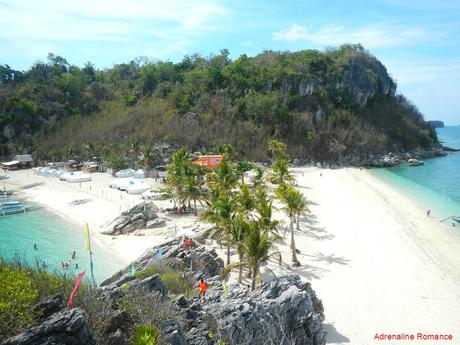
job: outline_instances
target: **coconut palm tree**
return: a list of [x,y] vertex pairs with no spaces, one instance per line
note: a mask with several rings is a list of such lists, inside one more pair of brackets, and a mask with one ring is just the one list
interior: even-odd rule
[[208,175],[209,179],[209,185],[212,187],[218,187],[226,192],[230,191],[234,187],[235,187],[238,181],[238,175],[235,170],[233,163],[229,159],[227,155],[224,155],[224,157],[220,164]]
[[282,185],[278,187],[276,193],[277,197],[284,203],[286,212],[287,212],[290,220],[290,224],[289,227],[291,235],[291,241],[290,246],[292,253],[292,258],[293,266],[299,266],[300,264],[297,258],[294,230],[294,225],[296,218],[297,213],[304,212],[306,205],[302,194],[293,187],[289,185]]
[[239,260],[238,265],[239,271],[238,278],[238,282],[242,284],[242,275],[244,263],[245,246],[245,242],[248,232],[250,226],[250,222],[247,216],[244,212],[238,212],[233,215],[231,231],[232,242],[236,247],[237,252]]
[[220,188],[219,190],[215,190],[210,193],[211,197],[208,201],[209,208],[205,212],[203,215],[203,219],[208,222],[213,223],[217,226],[204,233],[204,235],[212,238],[217,239],[221,242],[225,242],[227,259],[226,260],[226,265],[230,265],[231,234],[232,228],[232,222],[235,213],[238,209],[237,199],[231,194]]
[[279,237],[277,229],[279,225],[278,221],[273,219],[273,200],[269,197],[266,189],[260,186],[256,188],[255,194],[255,198],[254,207],[256,211],[256,216],[261,228],[263,231],[272,233],[275,237]]
[[[143,157],[139,162],[146,170],[150,170],[158,161],[158,153],[156,149],[151,146],[147,146],[146,148],[145,146],[143,153]],[[134,144],[135,143],[131,144],[134,145]]]
[[268,150],[274,159],[279,158],[277,157],[283,158],[287,158],[286,147],[286,145],[282,142],[275,139],[271,139],[267,145],[267,150]]
[[241,179],[241,184],[243,184],[245,183],[244,178],[245,177],[244,174],[248,171],[252,170],[254,166],[251,162],[247,161],[238,161],[234,164],[234,168],[236,173]]
[[271,182],[277,184],[281,185],[288,182],[292,182],[294,181],[294,177],[292,175],[289,171],[289,161],[286,159],[281,157],[277,157],[271,168]]
[[256,174],[253,178],[253,186],[256,187],[262,184],[263,183],[264,171],[262,168],[256,165],[254,168]]
[[279,255],[279,252],[271,253],[270,255],[270,250],[273,246],[275,238],[265,231],[262,230],[257,222],[252,222],[248,228],[247,235],[245,239],[244,246],[244,251],[247,257],[247,262],[251,272],[252,280],[252,290],[254,290],[256,283],[256,279],[261,263],[269,259],[273,255]]

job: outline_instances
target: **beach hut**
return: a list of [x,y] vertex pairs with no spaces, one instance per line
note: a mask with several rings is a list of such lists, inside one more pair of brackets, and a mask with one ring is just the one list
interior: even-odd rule
[[193,162],[196,164],[201,165],[206,167],[207,168],[211,169],[218,166],[221,162],[223,160],[223,156],[221,155],[201,155],[203,156],[198,156],[196,161]]
[[13,160],[19,162],[19,167],[22,168],[30,168],[34,166],[34,161],[31,155],[29,154],[24,154],[22,155],[16,155]]
[[12,160],[14,161],[3,162],[2,164],[2,168],[5,170],[17,170],[20,166],[19,164],[20,162],[16,160]]

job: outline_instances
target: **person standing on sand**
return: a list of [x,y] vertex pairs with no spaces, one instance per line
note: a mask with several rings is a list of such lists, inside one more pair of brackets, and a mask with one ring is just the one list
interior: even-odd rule
[[431,209],[429,209],[426,214],[429,218],[431,215]]

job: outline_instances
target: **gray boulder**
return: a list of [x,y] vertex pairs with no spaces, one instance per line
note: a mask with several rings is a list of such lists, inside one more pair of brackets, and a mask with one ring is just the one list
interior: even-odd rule
[[64,306],[63,301],[63,297],[61,294],[57,294],[43,299],[39,301],[35,307],[35,315],[40,319],[48,318],[48,317],[57,312],[61,310]]
[[[229,299],[223,298],[224,294],[221,284],[216,280],[207,295],[206,302],[202,304],[205,314],[212,317],[216,324],[217,332],[223,340],[230,344],[253,345],[271,344],[275,345],[324,345],[326,341],[326,333],[322,325],[324,318],[322,302],[316,296],[309,283],[302,282],[298,275],[291,275],[272,280],[250,293],[246,293],[239,287],[230,290]],[[200,341],[194,341],[197,335],[194,329],[187,332],[188,344],[200,344],[204,341],[201,336]]]
[[81,309],[76,308],[68,311],[64,311],[53,315],[37,326],[30,328],[24,332],[9,339],[1,343],[1,345],[87,345],[95,345],[96,343],[86,321],[85,315]]

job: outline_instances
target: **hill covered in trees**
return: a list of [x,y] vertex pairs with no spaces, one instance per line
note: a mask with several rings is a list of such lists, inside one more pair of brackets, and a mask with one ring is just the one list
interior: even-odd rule
[[0,155],[5,156],[26,151],[47,159],[69,158],[86,150],[101,155],[106,151],[127,152],[133,148],[154,143],[166,143],[188,146],[196,149],[211,148],[223,143],[231,143],[240,155],[249,159],[264,159],[268,156],[265,148],[268,141],[274,138],[286,142],[292,157],[334,162],[341,157],[410,150],[420,147],[427,149],[438,143],[434,130],[426,123],[417,108],[396,91],[396,83],[389,75],[384,65],[358,45],[345,45],[324,51],[308,50],[293,52],[266,51],[254,57],[243,55],[231,62],[227,49],[206,59],[198,55],[186,56],[180,62],[175,63],[138,58],[126,64],[119,64],[110,69],[98,70],[89,62],[82,68],[68,64],[64,58],[50,54],[47,62],[38,62],[26,71],[14,71],[7,65],[0,65]]

